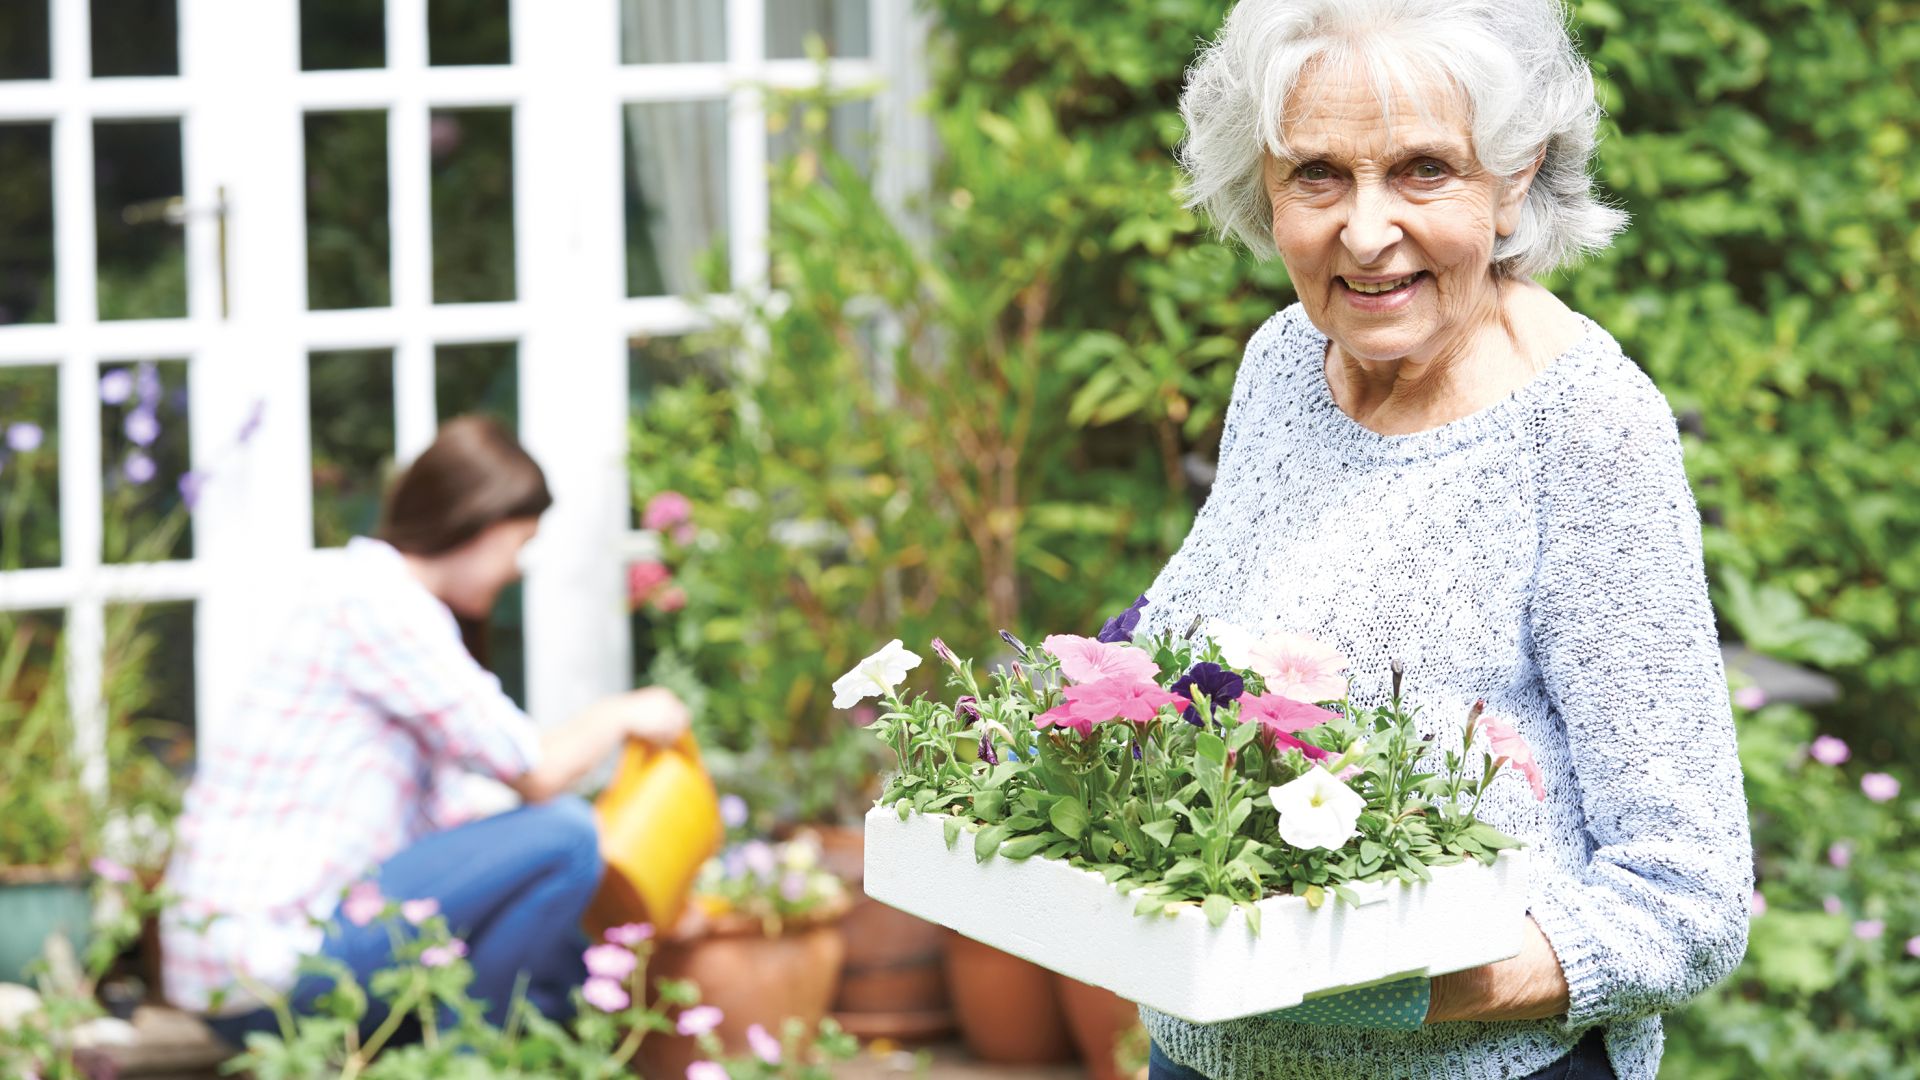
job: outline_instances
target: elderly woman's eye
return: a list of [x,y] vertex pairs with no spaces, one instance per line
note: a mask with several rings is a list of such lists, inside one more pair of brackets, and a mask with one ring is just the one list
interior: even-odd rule
[[1414,164],[1411,171],[1412,175],[1418,179],[1429,180],[1438,179],[1444,177],[1447,171],[1444,165],[1436,161],[1430,160],[1424,160]]
[[1295,174],[1296,178],[1310,182],[1317,182],[1330,179],[1332,175],[1331,169],[1324,164],[1315,162],[1306,164],[1298,168]]

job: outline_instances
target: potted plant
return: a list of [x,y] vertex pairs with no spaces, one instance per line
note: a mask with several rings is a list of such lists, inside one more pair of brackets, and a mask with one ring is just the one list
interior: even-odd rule
[[781,843],[751,840],[730,847],[703,868],[688,915],[660,940],[654,966],[661,977],[698,984],[713,1022],[699,1031],[684,1023],[676,1033],[651,1042],[640,1053],[648,1075],[679,1076],[702,1056],[696,1038],[709,1032],[733,1053],[749,1051],[748,1030],[755,1026],[778,1031],[793,1017],[811,1028],[827,1016],[847,948],[838,923],[849,907],[849,896],[839,878],[821,866],[818,844],[805,837]]
[[[1400,694],[1398,666],[1390,703],[1366,708],[1346,698],[1345,659],[1306,638],[1256,640],[1230,627],[1213,627],[1212,637],[1138,636],[1111,623],[1098,640],[1058,634],[1034,650],[1008,635],[1021,660],[983,680],[936,638],[957,700],[902,699],[895,689],[920,659],[895,641],[842,677],[843,697],[879,697],[886,707],[873,729],[896,753],[900,766],[868,820],[866,888],[871,895],[1056,971],[1194,1022],[1213,1022],[1291,1007],[1306,997],[1416,972],[1442,973],[1502,959],[1518,952],[1527,896],[1519,842],[1476,820],[1475,807],[1506,765],[1524,774],[1542,798],[1539,773],[1519,736],[1476,706],[1442,746],[1422,737]],[[1440,768],[1419,772],[1428,751]]]

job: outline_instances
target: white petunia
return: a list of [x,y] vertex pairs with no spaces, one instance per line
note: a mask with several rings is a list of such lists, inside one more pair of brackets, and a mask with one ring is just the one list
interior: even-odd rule
[[906,678],[907,673],[921,662],[921,657],[904,648],[901,639],[894,639],[880,650],[863,660],[834,683],[834,708],[846,709],[866,698],[887,695]]
[[1324,769],[1317,766],[1286,784],[1270,789],[1269,795],[1279,815],[1278,831],[1282,840],[1297,848],[1338,849],[1357,832],[1357,818],[1365,807],[1365,799]]

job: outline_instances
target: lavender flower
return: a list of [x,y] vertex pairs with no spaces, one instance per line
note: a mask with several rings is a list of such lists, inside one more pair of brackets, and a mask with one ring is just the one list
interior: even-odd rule
[[991,740],[990,734],[983,733],[980,739],[978,757],[991,766],[996,766],[1001,762]]
[[178,489],[184,503],[189,511],[196,508],[204,489],[205,477],[201,473],[194,471],[188,471],[181,476],[178,482]]
[[16,453],[26,453],[35,451],[42,445],[44,434],[43,430],[39,425],[29,422],[15,422],[8,427],[6,433],[6,445]]
[[127,481],[137,486],[150,482],[157,473],[157,467],[151,457],[139,451],[129,453],[123,467],[123,474]]
[[161,430],[156,413],[149,407],[140,407],[129,413],[124,422],[123,429],[127,438],[137,446],[146,447],[151,446],[156,440]]
[[1832,736],[1823,734],[1814,739],[1810,747],[1810,756],[1820,763],[1831,766],[1836,766],[1845,762],[1850,758],[1850,749],[1844,741]]
[[955,715],[962,719],[966,726],[970,726],[978,722],[981,718],[977,698],[971,695],[963,695],[957,699],[954,708]]
[[1860,784],[1863,793],[1873,802],[1886,802],[1898,797],[1901,788],[1899,781],[1888,773],[1872,772],[1862,776]]
[[102,403],[112,405],[122,404],[131,396],[134,386],[132,374],[126,368],[117,368],[102,374],[99,386],[99,396]]
[[1124,611],[1106,621],[1097,636],[1097,640],[1103,643],[1123,643],[1131,641],[1141,619],[1142,611],[1148,604],[1147,598],[1143,593]]
[[[1213,706],[1217,709],[1240,697],[1245,692],[1245,685],[1242,677],[1215,663],[1203,662],[1196,664],[1170,688],[1170,692],[1189,699],[1195,699],[1195,692],[1211,700]],[[1199,727],[1203,721],[1197,705],[1189,705],[1183,714],[1188,723]]]
[[738,829],[747,824],[750,816],[750,809],[746,801],[736,794],[727,794],[720,799],[719,808],[723,824],[729,829]]
[[135,378],[139,397],[143,405],[150,407],[157,403],[162,391],[162,386],[156,366],[151,363],[142,363],[138,368]]

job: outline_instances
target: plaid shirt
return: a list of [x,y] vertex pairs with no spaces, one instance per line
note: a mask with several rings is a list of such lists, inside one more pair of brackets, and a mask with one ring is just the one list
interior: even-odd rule
[[203,753],[185,801],[166,884],[181,900],[161,922],[167,997],[184,1008],[230,1014],[258,1008],[259,999],[234,981],[236,971],[277,992],[291,988],[299,956],[317,951],[323,937],[318,924],[332,916],[344,890],[389,857],[425,835],[454,823],[462,773],[509,781],[532,769],[538,755],[538,730],[465,650],[453,614],[410,575],[399,553],[380,541],[356,539],[326,573],[241,697],[233,721]]

